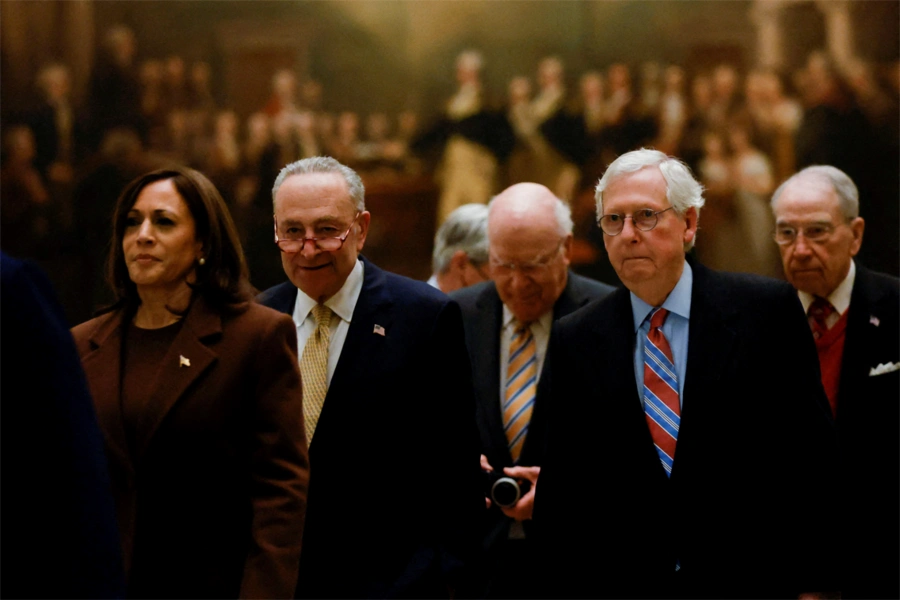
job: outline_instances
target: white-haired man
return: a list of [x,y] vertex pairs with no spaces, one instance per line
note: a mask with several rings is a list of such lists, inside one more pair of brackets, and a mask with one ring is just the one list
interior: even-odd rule
[[844,462],[843,485],[847,503],[837,512],[844,536],[839,548],[843,559],[842,598],[891,598],[900,595],[900,389],[900,281],[897,277],[869,270],[855,259],[861,247],[866,223],[859,215],[859,195],[856,185],[846,173],[830,165],[815,165],[803,169],[786,180],[773,194],[771,205],[776,222],[775,239],[780,249],[785,276],[796,289],[808,316],[819,357],[822,380],[837,425]]
[[548,363],[538,392],[553,409],[534,513],[551,593],[561,597],[795,597],[804,592],[833,591],[830,553],[837,543],[828,530],[829,509],[816,500],[829,493],[836,464],[836,439],[819,379],[815,352],[795,291],[785,282],[752,275],[713,272],[687,257],[697,233],[703,190],[684,163],[655,150],[642,149],[624,154],[611,163],[596,188],[597,213],[609,258],[625,287],[558,322],[551,335]]
[[454,210],[439,228],[435,236],[432,258],[433,273],[428,283],[446,293],[481,282],[489,278],[487,270],[488,256],[487,221],[489,208],[484,204],[470,203],[461,206]]

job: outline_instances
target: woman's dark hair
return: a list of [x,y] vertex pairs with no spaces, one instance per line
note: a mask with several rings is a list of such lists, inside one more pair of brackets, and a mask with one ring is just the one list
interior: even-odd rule
[[157,181],[171,180],[176,190],[185,203],[195,222],[196,239],[202,244],[203,265],[196,264],[196,281],[190,287],[215,309],[224,310],[241,304],[251,299],[255,292],[249,281],[248,270],[237,231],[225,202],[213,183],[200,172],[183,166],[170,166],[139,176],[127,185],[117,200],[113,223],[113,237],[107,263],[107,279],[116,297],[113,308],[124,306],[132,311],[141,303],[136,287],[129,275],[124,256],[123,243],[128,215],[142,190]]

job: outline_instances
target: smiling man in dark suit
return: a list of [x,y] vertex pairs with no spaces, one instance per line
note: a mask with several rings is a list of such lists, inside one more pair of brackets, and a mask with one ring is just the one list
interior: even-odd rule
[[644,149],[626,153],[612,162],[596,187],[597,212],[609,258],[625,287],[559,321],[554,328],[539,392],[552,408],[546,454],[536,498],[534,521],[545,556],[546,591],[560,597],[755,597],[796,598],[800,593],[834,591],[832,562],[838,540],[829,536],[829,508],[821,499],[829,493],[836,464],[836,442],[818,372],[814,348],[796,294],[787,283],[751,275],[714,272],[686,257],[697,235],[702,188],[682,162],[657,151]]
[[478,549],[477,521],[483,511],[471,373],[458,304],[427,284],[383,271],[361,256],[371,216],[365,209],[363,183],[357,173],[330,157],[313,157],[289,164],[280,172],[273,189],[276,242],[282,250],[282,263],[289,281],[264,291],[259,298],[263,304],[293,315],[297,326],[311,471],[308,507],[301,554],[297,597],[316,598],[448,597],[459,583],[459,577]]
[[[539,399],[534,396],[553,321],[612,291],[612,287],[569,272],[573,224],[569,207],[545,186],[534,183],[519,183],[508,188],[490,201],[487,220],[490,281],[451,293],[462,308],[478,403],[478,423],[484,460],[489,468],[537,483],[543,451]],[[485,561],[472,593],[480,597],[524,598],[534,593],[533,580],[535,549],[527,527],[531,517],[534,494],[533,488],[510,507],[491,506],[485,517],[484,534]],[[517,352],[519,335],[530,341]]]
[[830,165],[809,166],[789,178],[774,192],[771,203],[776,222],[775,238],[780,250],[785,274],[807,310],[818,353],[824,386],[835,417],[844,460],[844,508],[840,513],[844,530],[842,598],[891,598],[900,596],[900,401],[900,281],[897,277],[871,271],[854,259],[861,247],[866,222],[859,215],[859,192],[848,174]]

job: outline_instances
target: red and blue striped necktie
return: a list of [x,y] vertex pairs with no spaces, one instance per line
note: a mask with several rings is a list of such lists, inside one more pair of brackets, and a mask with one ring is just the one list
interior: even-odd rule
[[667,476],[671,476],[677,438],[680,425],[680,411],[678,379],[670,346],[661,329],[668,314],[667,309],[655,309],[650,316],[650,327],[644,346],[644,387],[643,396],[646,419],[658,454]]

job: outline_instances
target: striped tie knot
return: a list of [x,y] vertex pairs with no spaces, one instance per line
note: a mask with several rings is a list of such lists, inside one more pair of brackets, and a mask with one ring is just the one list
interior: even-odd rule
[[535,340],[528,324],[515,321],[514,330],[510,343],[506,374],[506,390],[502,408],[504,428],[511,456],[514,463],[518,461],[527,434],[536,394],[537,374],[537,361]]
[[658,308],[651,314],[650,321],[650,325],[651,329],[658,329],[662,327],[669,313],[667,309],[662,308]]
[[671,475],[677,438],[680,427],[680,413],[679,386],[671,348],[661,328],[669,313],[666,309],[658,308],[650,315],[650,327],[644,345],[644,385],[643,398],[646,418],[651,435],[662,465],[667,475]]

